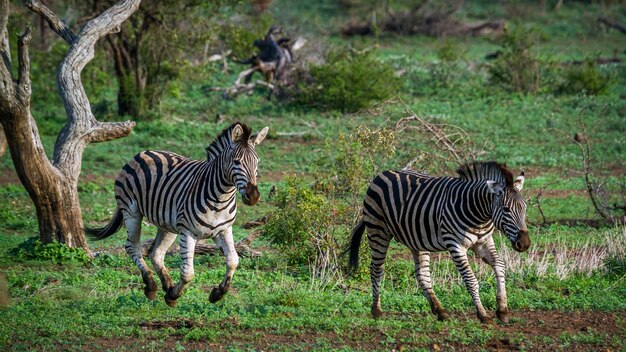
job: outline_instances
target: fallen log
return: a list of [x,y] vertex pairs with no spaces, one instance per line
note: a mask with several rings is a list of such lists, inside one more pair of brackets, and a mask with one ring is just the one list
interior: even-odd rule
[[[250,243],[260,235],[261,231],[255,231],[247,237],[239,241],[235,245],[235,249],[238,255],[242,257],[258,257],[262,255],[262,253],[249,247]],[[223,255],[222,249],[213,244],[209,244],[204,240],[199,240],[196,244],[194,255]],[[143,256],[147,256],[152,249],[154,242],[152,238],[141,243],[142,253]],[[181,252],[179,248],[176,244],[169,248],[166,254],[169,255]]]
[[620,23],[611,20],[605,17],[600,17],[596,20],[605,26],[616,29],[621,32],[621,33],[626,34],[626,26]]

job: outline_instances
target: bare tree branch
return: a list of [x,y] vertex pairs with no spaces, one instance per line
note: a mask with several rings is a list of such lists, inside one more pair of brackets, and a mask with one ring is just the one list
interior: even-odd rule
[[615,220],[608,210],[607,207],[602,205],[599,196],[599,186],[592,180],[593,176],[590,147],[587,135],[587,130],[581,116],[584,110],[582,110],[579,116],[579,123],[581,130],[581,132],[575,134],[573,140],[579,148],[581,154],[581,158],[583,169],[583,174],[588,194],[592,202],[597,213],[603,217],[606,220],[612,223],[616,221]]
[[46,20],[49,24],[52,30],[56,32],[60,36],[69,44],[71,45],[77,40],[77,36],[73,33],[71,29],[67,27],[65,23],[59,18],[48,8],[38,0],[25,0],[24,3],[30,10],[39,15]]
[[599,17],[597,21],[609,27],[614,28],[621,32],[621,33],[626,34],[626,26],[617,22],[611,20],[605,17]]
[[31,33],[31,29],[27,28],[23,35],[18,37],[18,62],[19,66],[18,79],[17,83],[19,88],[24,92],[30,97],[31,93],[30,66],[29,52],[28,47],[32,38]]
[[9,43],[9,39],[7,31],[8,16],[8,12],[9,0],[0,0],[0,56],[5,67],[11,73],[11,59]]
[[55,145],[54,164],[61,169],[68,175],[80,175],[80,159],[84,148],[88,142],[98,142],[110,140],[128,135],[136,123],[129,121],[118,123],[102,123],[97,121],[93,115],[87,96],[80,78],[81,73],[86,64],[93,59],[95,52],[95,44],[102,37],[119,30],[120,26],[139,6],[141,0],[124,0],[111,7],[95,18],[86,23],[70,48],[60,66],[57,78],[60,94],[64,104],[68,118],[68,122],[60,133]]

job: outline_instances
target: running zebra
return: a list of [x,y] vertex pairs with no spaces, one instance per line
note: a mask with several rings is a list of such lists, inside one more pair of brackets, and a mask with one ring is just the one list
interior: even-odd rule
[[[165,292],[165,301],[169,306],[174,307],[184,288],[194,277],[193,257],[196,243],[199,239],[212,238],[223,251],[226,259],[226,274],[222,282],[210,294],[209,300],[213,303],[221,299],[229,289],[232,277],[239,261],[233,242],[232,229],[236,214],[236,194],[240,193],[245,205],[255,205],[260,197],[257,186],[257,167],[259,159],[254,148],[262,142],[268,131],[268,127],[263,128],[258,134],[252,135],[249,127],[241,123],[234,123],[220,134],[206,149],[208,161],[192,160],[173,153],[162,151],[145,151],[138,154],[123,167],[115,182],[116,210],[112,220],[105,227],[98,229],[87,229],[87,233],[96,240],[107,238],[119,230],[123,222],[127,230],[126,251],[140,269],[145,286],[144,293],[151,300],[155,300],[157,288],[151,271],[144,260],[140,244],[141,223],[144,216],[159,229],[149,255]],[[180,283],[174,285],[163,262],[166,252],[176,238],[180,233],[179,242],[182,259]]]
[[514,180],[511,172],[504,166],[495,162],[476,162],[461,166],[457,171],[459,178],[435,177],[409,170],[383,172],[374,179],[368,189],[364,201],[363,218],[354,229],[349,247],[350,255],[350,268],[358,267],[358,253],[363,233],[366,228],[372,255],[370,268],[373,296],[371,312],[375,318],[382,316],[380,301],[380,288],[387,251],[392,238],[410,248],[413,255],[418,283],[430,304],[432,313],[437,315],[439,320],[445,320],[448,316],[433,291],[430,273],[430,252],[448,251],[463,279],[475,305],[478,317],[483,323],[490,320],[480,300],[478,282],[470,266],[467,255],[469,248],[494,269],[497,280],[497,317],[503,322],[508,322],[508,314],[504,262],[497,253],[492,235],[496,228],[506,235],[516,252],[524,252],[530,247],[530,239],[525,222],[527,205],[520,193],[524,182],[524,171]]

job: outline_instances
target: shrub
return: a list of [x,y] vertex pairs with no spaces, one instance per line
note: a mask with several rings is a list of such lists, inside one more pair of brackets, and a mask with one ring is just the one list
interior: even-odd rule
[[305,264],[314,261],[316,256],[330,247],[336,248],[334,235],[336,229],[333,223],[333,218],[341,209],[336,208],[326,196],[313,190],[300,179],[294,176],[286,177],[286,184],[278,191],[275,202],[276,206],[263,230],[262,236],[267,239],[282,251],[283,256],[292,264]]
[[34,260],[51,261],[55,263],[80,262],[81,263],[88,262],[90,259],[88,255],[83,249],[77,248],[71,248],[64,244],[57,242],[55,242],[44,244],[36,237],[32,237],[30,238],[11,250],[11,254],[21,260]]
[[539,91],[541,80],[541,74],[543,62],[536,58],[532,50],[534,46],[541,38],[541,33],[535,29],[526,29],[517,27],[511,30],[505,30],[504,35],[500,39],[500,49],[497,58],[491,63],[487,65],[487,69],[490,83],[504,88],[510,91],[528,93],[533,93]]
[[361,125],[354,134],[347,135],[340,133],[337,139],[327,144],[325,153],[315,162],[317,167],[315,188],[330,197],[344,199],[351,203],[353,196],[360,204],[364,192],[373,178],[381,169],[384,164],[395,152],[396,139],[395,130],[388,128],[381,128],[373,130]]
[[398,93],[401,82],[399,78],[394,75],[394,71],[391,65],[377,61],[370,52],[360,53],[353,51],[330,52],[326,63],[310,67],[309,72],[300,74],[301,81],[296,83],[294,87],[286,88],[284,96],[289,99],[296,105],[302,105],[327,110],[339,110],[343,112],[354,112],[369,106],[373,103],[387,99]]
[[586,60],[580,65],[571,65],[563,70],[562,74],[563,76],[562,81],[557,88],[557,93],[574,94],[598,95],[606,92],[612,83],[611,75],[601,72],[593,60]]

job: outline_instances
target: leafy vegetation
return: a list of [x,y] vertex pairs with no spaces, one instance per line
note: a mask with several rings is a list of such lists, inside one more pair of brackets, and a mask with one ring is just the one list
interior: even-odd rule
[[391,66],[383,62],[378,61],[371,52],[359,53],[355,51],[338,51],[329,53],[326,63],[310,67],[309,77],[304,77],[297,87],[284,93],[295,105],[312,107],[324,110],[338,110],[342,112],[354,112],[367,107],[376,102],[384,100],[398,93],[400,85],[400,79],[395,75]]

